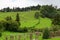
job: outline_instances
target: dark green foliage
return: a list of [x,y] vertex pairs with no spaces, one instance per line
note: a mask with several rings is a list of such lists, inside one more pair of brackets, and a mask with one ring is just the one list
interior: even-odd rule
[[11,12],[11,10],[8,6],[7,8],[3,8],[2,11],[3,12]]
[[2,35],[2,33],[0,33],[0,38]]
[[18,31],[19,25],[17,21],[11,20],[7,20],[9,21],[1,21],[0,24],[0,32],[4,31],[4,30],[16,32]]
[[38,19],[39,19],[40,15],[40,13],[38,12],[35,13],[35,18]]
[[0,21],[0,32],[4,31],[5,29],[5,23],[6,25],[5,21],[1,20],[3,21]]
[[12,17],[10,16],[8,16],[4,19],[6,19],[6,21],[12,20]]
[[9,31],[13,31],[17,32],[20,25],[18,24],[20,23],[19,20],[20,22],[19,15],[17,12],[17,14],[16,18],[17,16],[16,21],[11,19],[13,18],[10,16],[8,16],[4,19],[6,20],[2,22],[2,25],[0,25],[1,26],[3,26],[5,30]]
[[47,29],[49,28],[46,28],[43,33],[43,39],[49,39],[50,33],[51,32]]
[[60,14],[56,14],[56,15],[52,21],[52,24],[56,25],[60,25]]
[[[12,31],[17,31],[19,27],[19,23],[17,22],[18,20],[17,21],[13,20],[12,20],[11,16],[7,16],[5,19],[7,20],[3,22],[3,26],[5,27],[5,30]],[[17,15],[18,15],[18,14],[17,13]]]
[[53,27],[52,25],[52,29],[51,27],[52,31],[54,31],[54,32],[59,30],[60,29],[59,25],[54,25]]
[[0,11],[3,12],[14,12],[25,11],[36,10],[40,10],[41,5],[38,4],[37,6],[33,6],[22,8],[17,7],[13,7],[13,9],[9,8],[9,7],[1,9]]
[[[18,32],[19,26],[18,22],[13,20],[10,20],[6,21],[0,21],[0,32],[3,33],[1,32],[6,30],[9,31]],[[24,30],[25,30],[25,29],[24,28]]]
[[41,7],[40,14],[41,12],[43,16],[44,15],[46,17],[50,18],[54,18],[56,13],[57,13],[56,7],[55,9],[52,5],[45,5]]
[[3,27],[3,22],[0,22],[0,31],[2,31]]
[[20,20],[18,12],[16,16],[16,21],[19,22]]
[[16,20],[20,26],[20,18],[19,13],[17,13],[16,18]]
[[25,27],[23,28],[18,29],[18,32],[28,32],[29,28]]
[[3,24],[3,21],[0,21],[0,38],[2,36],[2,32],[3,32],[5,28]]
[[41,5],[40,7],[39,3],[36,7],[37,10],[40,10]]
[[10,8],[8,6],[6,9],[7,12],[10,12]]
[[5,30],[12,31],[17,31],[19,27],[18,23],[16,21],[12,20],[13,21],[6,21],[5,28]]

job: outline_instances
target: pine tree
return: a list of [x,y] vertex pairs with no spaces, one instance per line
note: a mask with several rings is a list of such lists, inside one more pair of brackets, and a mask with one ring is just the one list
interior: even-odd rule
[[17,13],[16,18],[16,20],[20,26],[20,20],[19,13]]

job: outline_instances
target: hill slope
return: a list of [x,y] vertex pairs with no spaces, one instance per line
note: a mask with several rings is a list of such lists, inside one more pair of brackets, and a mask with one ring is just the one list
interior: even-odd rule
[[[34,18],[34,15],[36,11],[29,11],[27,12],[18,12],[20,14],[21,26],[19,27],[32,27],[33,26],[37,23],[38,23],[39,20]],[[40,16],[40,23],[37,25],[36,26],[36,28],[41,28],[50,27],[51,25],[51,20],[47,18],[41,18]],[[17,13],[17,12],[0,12],[0,20],[6,20],[4,19],[8,16],[11,16],[13,19],[14,21]]]

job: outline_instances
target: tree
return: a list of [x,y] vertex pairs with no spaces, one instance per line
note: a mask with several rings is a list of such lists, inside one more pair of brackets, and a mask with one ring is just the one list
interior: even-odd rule
[[56,14],[56,15],[52,21],[52,24],[56,25],[60,25],[60,14]]
[[59,30],[59,28],[60,30],[59,25],[53,25],[51,29],[52,29],[53,32],[55,32]]
[[15,12],[15,8],[13,7],[12,11]]
[[10,31],[12,31],[17,32],[17,31],[19,27],[19,25],[16,21],[12,20],[10,21],[6,21],[4,25],[5,25],[4,28],[5,26],[5,30]]
[[36,7],[36,10],[40,10],[41,5],[40,7],[39,3]]
[[16,8],[15,9],[16,12],[20,11],[20,8],[18,7]]
[[10,12],[10,8],[8,6],[6,9],[6,12]]
[[43,33],[43,39],[48,39],[50,35],[50,30],[49,32],[48,28],[46,28]]
[[6,8],[3,8],[2,11],[5,12],[6,12]]
[[17,13],[16,18],[16,20],[19,24],[20,26],[20,18],[19,13]]
[[55,9],[52,5],[45,5],[41,7],[41,9],[40,13],[46,17],[49,18],[54,18],[56,13],[57,13],[56,7]]
[[36,12],[35,14],[35,18],[38,19],[39,19],[40,15],[39,12]]

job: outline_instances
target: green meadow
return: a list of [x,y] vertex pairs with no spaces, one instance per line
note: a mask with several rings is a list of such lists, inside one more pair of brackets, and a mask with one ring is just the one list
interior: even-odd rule
[[[0,12],[0,22],[2,20],[6,20],[4,19],[8,16],[11,16],[15,21],[16,14],[19,13],[20,17],[21,26],[19,27],[31,27],[35,25],[39,20],[34,18],[34,16],[35,12],[38,12],[36,11],[30,11],[26,12]],[[46,27],[50,28],[51,26],[52,21],[48,18],[41,18],[40,16],[40,24],[39,24],[34,27],[39,29],[40,28],[46,28]],[[28,35],[28,37],[26,37],[26,40],[29,40],[29,34],[27,33],[22,33],[10,32],[7,31],[2,33],[3,34],[1,38],[0,36],[0,40],[5,40],[6,35],[9,39],[9,35],[12,35],[17,36],[18,35],[22,35],[21,40],[25,40],[22,38],[24,38],[24,34]],[[49,40],[60,40],[60,38],[58,37],[54,37],[56,38],[46,39]],[[43,40],[42,37],[42,33],[38,38],[39,40]],[[35,33],[33,36],[33,40],[35,37]],[[14,39],[17,40],[17,38]]]
[[[11,16],[15,21],[16,14],[19,13],[20,15],[21,26],[19,27],[31,27],[36,24],[39,20],[34,18],[34,15],[36,11],[29,11],[27,12],[0,12],[0,20],[6,20],[4,19],[8,16]],[[40,28],[51,27],[51,23],[52,21],[50,19],[46,18],[41,18],[40,16],[40,24],[36,25],[36,28]]]

